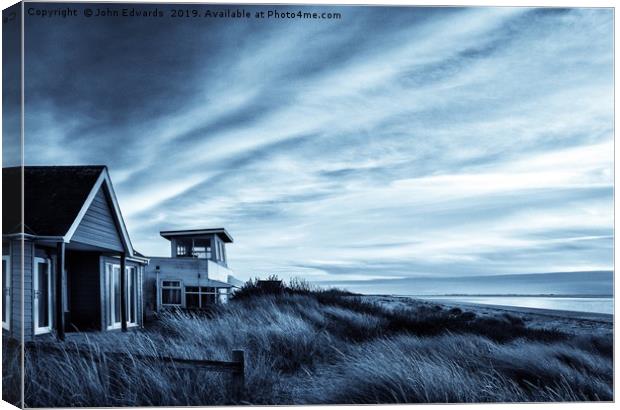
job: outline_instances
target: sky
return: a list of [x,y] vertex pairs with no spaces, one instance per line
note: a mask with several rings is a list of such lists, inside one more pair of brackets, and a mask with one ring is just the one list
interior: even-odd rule
[[[160,230],[225,227],[235,239],[227,248],[229,264],[240,279],[271,274],[320,282],[421,277],[451,277],[613,269],[613,11],[609,9],[306,7],[313,11],[340,12],[340,20],[170,18],[164,5],[165,18],[84,18],[84,5],[75,5],[81,16],[70,18],[26,17],[25,118],[25,164],[31,165],[107,164],[134,248],[150,256],[168,256],[170,244],[158,235]],[[155,9],[155,5],[129,5],[137,9]],[[243,6],[252,12],[274,8]],[[36,5],[37,9],[63,7]],[[192,6],[204,13],[206,6]]]

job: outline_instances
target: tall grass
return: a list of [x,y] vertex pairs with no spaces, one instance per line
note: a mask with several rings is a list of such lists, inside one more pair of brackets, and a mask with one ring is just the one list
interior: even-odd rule
[[[292,288],[285,286],[275,294],[261,292],[253,293],[250,287],[239,297],[207,314],[197,314],[179,311],[166,313],[151,328],[125,333],[96,333],[71,336],[70,341],[57,344],[67,351],[60,356],[37,352],[37,343],[27,348],[25,401],[27,406],[45,406],[212,405],[233,403],[228,387],[227,375],[198,370],[186,370],[162,364],[156,357],[165,356],[193,359],[229,360],[232,349],[246,350],[246,389],[238,403],[259,404],[467,402],[612,400],[612,337],[576,336],[553,329],[531,329],[516,315],[498,315],[493,318],[478,317],[474,314],[425,304],[409,309],[389,309],[337,291],[318,291],[302,284]],[[153,360],[107,361],[104,351],[121,351],[152,356]],[[83,358],[71,353],[76,347],[90,352],[91,357]],[[15,362],[2,359],[6,371],[17,370]]]

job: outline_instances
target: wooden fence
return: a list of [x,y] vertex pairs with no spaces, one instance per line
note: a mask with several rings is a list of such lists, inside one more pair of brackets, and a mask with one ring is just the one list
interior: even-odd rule
[[192,359],[176,358],[165,356],[154,356],[130,353],[131,352],[114,352],[104,351],[82,350],[79,345],[75,345],[63,348],[55,345],[43,344],[37,343],[28,347],[28,353],[36,355],[42,353],[61,355],[75,355],[92,360],[99,360],[103,357],[107,360],[120,365],[129,361],[135,361],[137,360],[167,365],[179,369],[183,369],[194,370],[199,369],[210,371],[226,372],[231,374],[230,385],[230,389],[234,400],[238,401],[242,398],[245,387],[245,355],[244,350],[233,350],[231,356],[231,361],[202,360]]

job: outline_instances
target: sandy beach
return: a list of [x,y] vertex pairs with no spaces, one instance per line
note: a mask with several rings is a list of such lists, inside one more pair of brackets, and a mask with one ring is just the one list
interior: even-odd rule
[[455,302],[442,300],[438,301],[405,296],[379,295],[367,295],[362,298],[389,308],[412,307],[423,305],[439,305],[446,309],[457,308],[467,311],[474,312],[477,316],[486,317],[500,316],[507,313],[517,315],[523,319],[531,328],[556,329],[575,334],[605,335],[613,333],[613,315],[609,314],[533,308],[523,307],[479,304],[463,302]]

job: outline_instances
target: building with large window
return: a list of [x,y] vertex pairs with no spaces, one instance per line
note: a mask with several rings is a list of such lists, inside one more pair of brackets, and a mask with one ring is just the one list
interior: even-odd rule
[[149,260],[134,250],[124,223],[106,166],[27,166],[23,167],[3,168],[3,239],[2,254],[3,310],[2,320],[3,332],[11,337],[27,340],[46,334],[55,334],[62,339],[66,331],[125,329],[142,325],[142,274]]
[[180,230],[174,231],[161,231],[159,235],[170,241],[170,257],[149,257],[150,263],[146,270],[145,275],[144,289],[147,315],[163,308],[172,307],[191,309],[204,309],[210,305],[226,302],[233,286],[229,283],[233,273],[229,268],[226,253],[226,244],[233,242],[233,237],[223,228],[211,229]]

